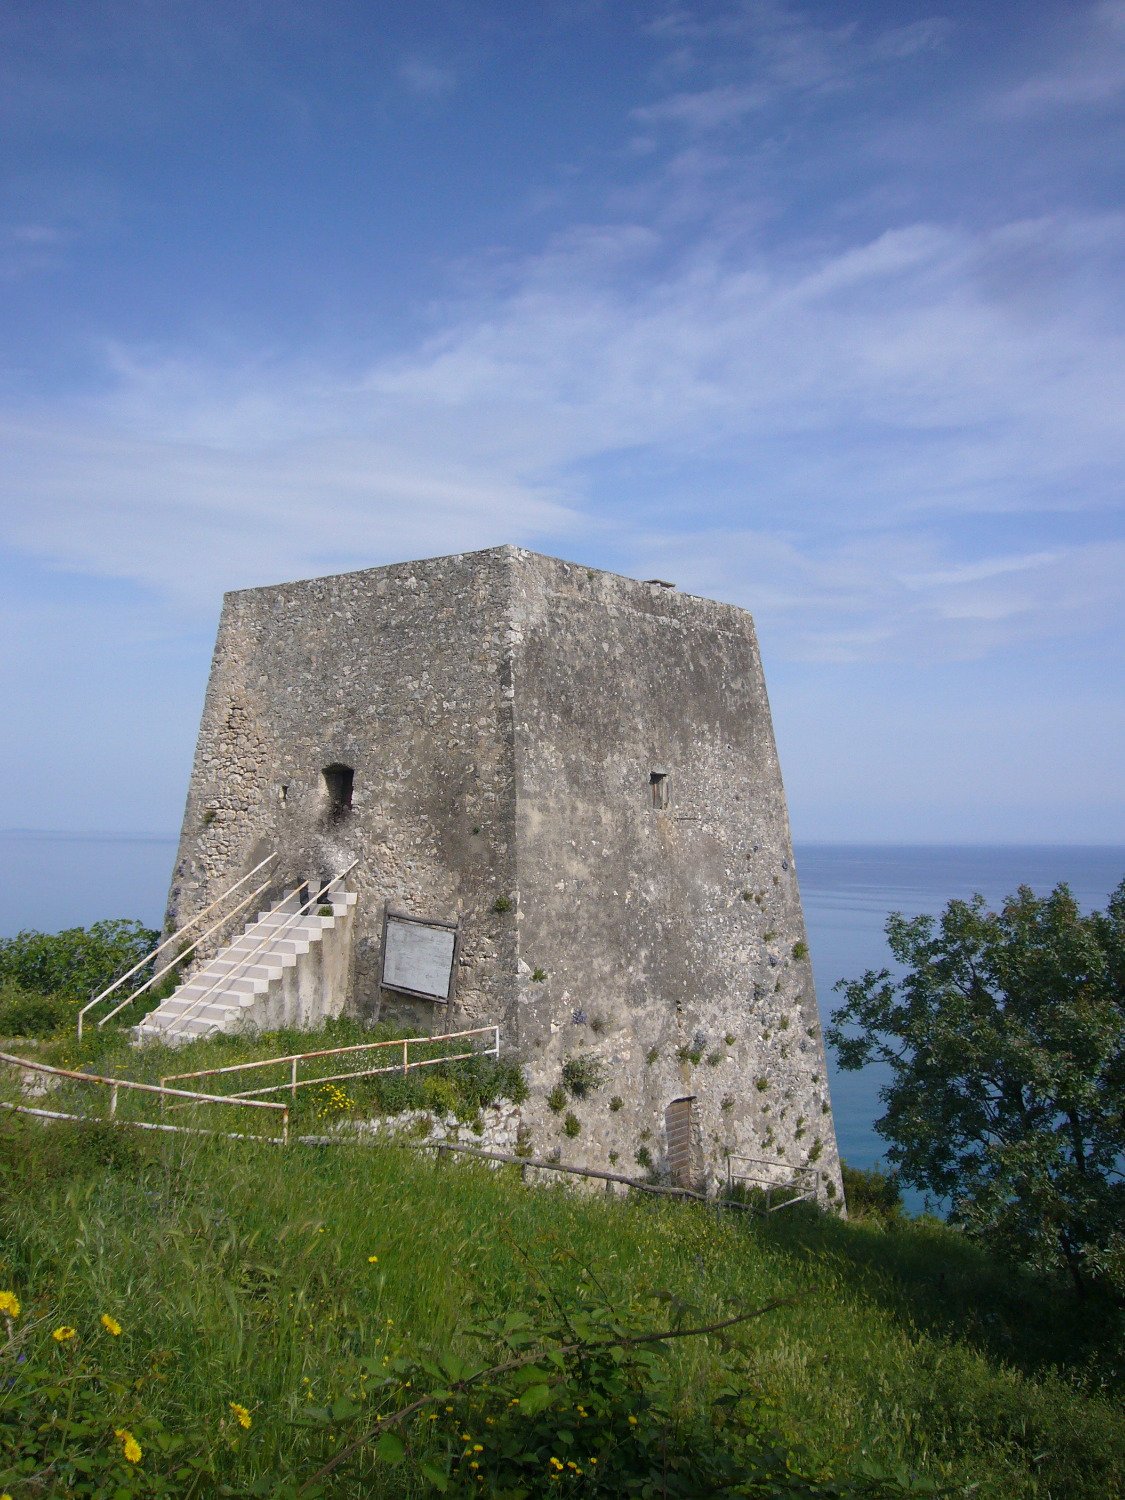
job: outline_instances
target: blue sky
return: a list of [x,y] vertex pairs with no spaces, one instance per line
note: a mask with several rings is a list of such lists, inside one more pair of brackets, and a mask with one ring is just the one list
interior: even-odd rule
[[0,826],[161,831],[178,827],[222,590],[509,542],[738,602],[755,613],[796,836],[807,839],[1125,842],[1122,788],[1123,400],[1125,3],[787,3],[783,0],[484,0],[11,2],[0,13],[0,494],[4,521]]

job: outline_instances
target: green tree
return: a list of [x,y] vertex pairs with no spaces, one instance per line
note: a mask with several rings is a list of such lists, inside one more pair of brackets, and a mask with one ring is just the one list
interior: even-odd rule
[[[70,1002],[85,1002],[152,950],[159,941],[159,934],[134,920],[119,919],[99,921],[88,928],[72,928],[53,934],[25,930],[12,938],[0,939],[0,982],[41,995],[55,996]],[[136,982],[140,983],[146,974],[139,973]]]
[[1041,1272],[1065,1269],[1081,1295],[1098,1286],[1125,1300],[1125,880],[1101,912],[1083,916],[1065,883],[1041,900],[1024,885],[994,913],[981,897],[949,903],[940,919],[890,914],[885,931],[901,977],[885,969],[836,985],[845,997],[827,1034],[845,1070],[881,1061],[891,1074],[880,1093],[886,1111],[876,1124],[902,1180],[951,1200],[953,1220],[998,1253]]

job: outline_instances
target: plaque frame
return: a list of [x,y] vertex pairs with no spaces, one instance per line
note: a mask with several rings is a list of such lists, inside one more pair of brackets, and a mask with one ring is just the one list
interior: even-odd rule
[[[407,995],[437,1004],[448,1005],[453,1002],[461,944],[461,919],[453,921],[422,916],[393,907],[388,901],[384,906],[381,949],[380,988],[395,993]],[[453,932],[453,945],[450,963],[448,987],[444,995],[388,981],[386,975],[389,930],[392,923],[410,924],[433,930]]]

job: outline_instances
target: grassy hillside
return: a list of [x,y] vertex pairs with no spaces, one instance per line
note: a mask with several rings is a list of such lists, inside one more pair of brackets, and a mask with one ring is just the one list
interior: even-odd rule
[[[371,1424],[373,1411],[454,1377],[412,1363],[428,1347],[480,1366],[495,1356],[496,1324],[480,1339],[469,1331],[492,1311],[510,1318],[537,1299],[577,1321],[596,1308],[627,1309],[650,1328],[714,1321],[783,1298],[793,1301],[718,1338],[687,1338],[667,1345],[674,1404],[664,1424],[723,1421],[739,1399],[803,1473],[838,1476],[842,1493],[861,1493],[865,1468],[921,1476],[982,1500],[1042,1497],[1102,1500],[1122,1494],[1125,1448],[1119,1323],[995,1269],[949,1229],[925,1222],[891,1230],[816,1216],[758,1218],[704,1207],[522,1186],[518,1175],[393,1147],[289,1147],[33,1123],[0,1116],[0,1286],[21,1304],[18,1318],[0,1317],[0,1491],[16,1499],[61,1494],[290,1494]],[[446,1471],[451,1493],[492,1493],[488,1468],[519,1426],[551,1419],[581,1453],[583,1412],[554,1396],[558,1414],[523,1415],[507,1401],[487,1417],[458,1394],[405,1429],[410,1452],[364,1447],[306,1492],[350,1497],[432,1494]],[[541,1490],[594,1491],[597,1468],[549,1467]]]

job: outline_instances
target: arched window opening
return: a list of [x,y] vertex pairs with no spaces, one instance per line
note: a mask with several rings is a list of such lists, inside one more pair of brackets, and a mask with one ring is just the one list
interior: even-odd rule
[[330,820],[337,821],[346,816],[351,809],[352,805],[354,778],[354,769],[341,763],[333,763],[323,768],[322,773],[328,806],[327,811]]

